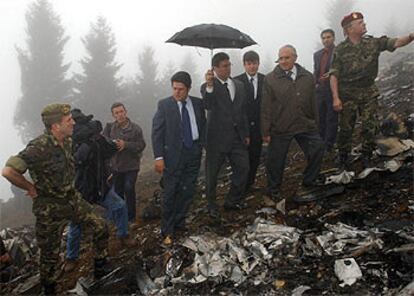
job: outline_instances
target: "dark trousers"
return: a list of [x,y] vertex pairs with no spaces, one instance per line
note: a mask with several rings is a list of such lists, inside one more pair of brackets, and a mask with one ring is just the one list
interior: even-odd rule
[[[206,157],[206,192],[208,203],[208,208],[211,210],[217,210],[216,197],[217,178],[220,170],[227,157],[231,165],[232,173],[230,177],[231,183],[230,189],[226,199],[225,203],[230,206],[241,202],[245,190],[249,168],[249,163],[248,152],[246,147],[239,137],[235,135],[231,149],[228,151],[219,151],[210,146],[207,150]],[[209,144],[212,146],[215,144]]]
[[255,181],[258,165],[259,167],[262,148],[262,139],[261,134],[259,130],[251,130],[250,133],[250,144],[248,148],[249,162],[249,171],[247,180],[246,189],[247,189],[252,185],[256,182]]
[[126,201],[128,212],[128,221],[133,223],[136,219],[136,197],[135,186],[137,178],[138,170],[132,170],[134,171],[123,172],[119,172],[115,173],[113,178],[114,186],[116,193],[122,198]]
[[333,108],[333,101],[331,91],[327,90],[316,91],[317,104],[319,115],[319,129],[320,135],[322,139],[325,143],[328,148],[332,148],[336,141],[338,126],[338,114]]
[[181,228],[185,226],[185,221],[186,215],[193,201],[194,190],[196,183],[201,163],[202,149],[199,143],[195,142],[190,149],[183,148],[177,168],[173,169],[167,168],[164,170],[162,184],[163,182],[163,196],[162,207],[161,230],[162,235],[172,234],[176,228]]
[[271,135],[271,141],[268,148],[268,155],[266,163],[268,182],[268,189],[271,191],[277,191],[282,183],[284,167],[286,158],[291,141],[295,139],[303,151],[307,162],[307,166],[303,174],[303,183],[308,184],[315,180],[318,176],[324,155],[325,146],[318,133],[316,132],[308,132],[304,133],[285,135]]

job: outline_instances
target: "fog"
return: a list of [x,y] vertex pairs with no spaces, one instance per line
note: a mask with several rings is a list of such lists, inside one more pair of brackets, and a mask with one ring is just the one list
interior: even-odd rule
[[[203,23],[220,23],[235,27],[251,36],[258,44],[239,51],[256,50],[261,56],[263,64],[275,60],[278,48],[285,44],[293,44],[298,50],[298,62],[310,70],[312,69],[312,55],[319,41],[319,32],[328,26],[327,5],[334,0],[314,0],[310,1],[286,0],[182,0],[168,1],[154,0],[146,2],[142,1],[110,0],[52,0],[53,10],[59,15],[66,34],[70,38],[65,47],[65,61],[72,63],[68,75],[81,71],[79,61],[84,56],[85,52],[81,39],[88,33],[91,23],[99,16],[105,16],[115,35],[117,44],[116,61],[123,64],[119,74],[125,78],[132,77],[139,73],[138,62],[138,55],[144,46],[152,46],[155,50],[155,56],[161,69],[171,62],[178,68],[186,54],[193,53],[197,66],[197,74],[202,75],[209,65],[210,52],[206,49],[187,47],[164,43],[174,33],[192,25]],[[27,7],[33,1],[23,0],[0,0],[0,36],[2,41],[0,47],[0,92],[2,105],[0,130],[1,134],[0,163],[2,167],[9,156],[16,153],[25,146],[12,123],[17,101],[21,95],[20,86],[20,71],[15,46],[25,48],[26,29],[25,14]],[[384,35],[386,27],[392,23],[406,33],[414,29],[409,27],[414,9],[414,1],[410,0],[363,0],[354,2],[354,10],[364,13],[369,35]],[[0,178],[0,199],[7,199],[11,196],[10,187],[4,178]]]

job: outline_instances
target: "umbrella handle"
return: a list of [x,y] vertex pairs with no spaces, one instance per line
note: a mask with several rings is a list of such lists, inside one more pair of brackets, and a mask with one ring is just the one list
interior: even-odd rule
[[211,47],[210,52],[210,58],[211,70],[213,70],[212,60],[213,56],[213,50]]

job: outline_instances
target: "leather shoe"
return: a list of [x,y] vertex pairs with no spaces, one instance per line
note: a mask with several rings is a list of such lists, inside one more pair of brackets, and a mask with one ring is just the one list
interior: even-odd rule
[[267,191],[266,195],[270,197],[273,201],[277,202],[281,199],[281,195],[279,190],[267,190]]
[[138,244],[136,240],[129,237],[129,235],[122,237],[119,238],[119,241],[122,247],[131,248],[133,248],[137,246]]
[[72,272],[77,267],[78,261],[79,260],[74,260],[68,259],[65,261],[64,272],[67,273]]
[[208,212],[209,217],[213,219],[217,219],[216,220],[220,219],[220,214],[218,210],[216,209],[209,209]]
[[171,235],[166,235],[163,240],[162,243],[165,246],[171,246],[173,242]]

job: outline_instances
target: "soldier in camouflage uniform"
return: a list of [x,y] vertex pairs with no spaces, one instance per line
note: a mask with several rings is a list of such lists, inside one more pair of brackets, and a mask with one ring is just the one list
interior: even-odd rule
[[344,17],[341,23],[345,34],[347,38],[335,48],[333,60],[330,70],[330,82],[333,95],[333,106],[335,111],[340,112],[339,129],[337,144],[339,151],[339,157],[341,168],[344,169],[348,167],[348,155],[351,151],[352,135],[358,112],[362,123],[362,134],[363,140],[362,145],[363,159],[362,157],[364,167],[368,167],[374,146],[375,135],[377,131],[377,118],[378,106],[377,99],[379,95],[379,91],[375,84],[375,80],[378,73],[378,60],[381,52],[387,50],[391,52],[397,48],[409,44],[414,38],[414,33],[398,38],[389,38],[385,36],[378,38],[366,35],[367,30],[361,13],[356,12]]
[[[107,250],[108,231],[103,219],[94,214],[91,205],[86,202],[74,188],[74,177],[75,171],[72,153],[72,142],[71,138],[74,122],[71,116],[71,107],[66,104],[52,104],[45,107],[42,112],[42,119],[46,129],[44,133],[30,142],[18,155],[10,157],[2,173],[11,183],[27,191],[27,195],[33,199],[33,212],[36,217],[36,236],[40,250],[40,275],[43,291],[46,295],[55,293],[59,252],[63,230],[70,221],[84,225],[91,230],[93,229],[93,239],[95,250],[95,276],[100,277],[105,274]],[[33,183],[26,179],[23,175],[28,169]]]

